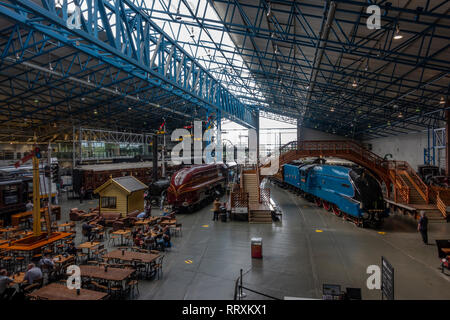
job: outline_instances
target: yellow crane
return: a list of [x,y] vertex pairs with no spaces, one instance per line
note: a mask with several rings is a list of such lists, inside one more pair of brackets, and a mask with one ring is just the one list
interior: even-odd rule
[[[28,155],[24,157],[19,161],[15,162],[15,167],[17,168],[32,158],[33,172],[33,236],[41,236],[41,225],[40,221],[41,217],[40,212],[40,186],[39,163],[39,159],[41,158],[40,149],[41,148],[35,147]],[[44,211],[47,228],[47,233],[50,234],[51,232],[51,225],[50,216],[48,211]],[[48,196],[51,197],[51,195]]]

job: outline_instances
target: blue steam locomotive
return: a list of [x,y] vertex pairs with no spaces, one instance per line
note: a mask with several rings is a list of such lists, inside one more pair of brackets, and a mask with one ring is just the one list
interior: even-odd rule
[[362,227],[370,225],[376,227],[380,226],[384,218],[389,216],[389,209],[386,208],[380,184],[366,169],[324,164],[310,163],[302,163],[298,164],[285,164],[282,171],[284,184],[291,188],[305,195],[305,197],[314,200],[318,206],[323,206],[326,210],[331,211],[339,217],[344,215],[348,219],[354,221],[357,225]]

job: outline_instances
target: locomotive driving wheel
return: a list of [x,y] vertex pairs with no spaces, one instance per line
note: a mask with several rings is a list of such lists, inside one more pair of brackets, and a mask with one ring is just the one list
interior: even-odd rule
[[315,198],[315,202],[318,207],[322,207],[322,200],[319,198]]
[[333,213],[338,217],[341,217],[342,215],[342,213],[340,209],[335,205],[333,205],[332,208]]
[[330,211],[331,211],[331,204],[326,201],[323,201],[323,206],[325,210]]

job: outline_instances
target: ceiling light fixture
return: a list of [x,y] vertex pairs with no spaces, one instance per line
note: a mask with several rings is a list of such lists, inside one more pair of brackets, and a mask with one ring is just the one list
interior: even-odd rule
[[403,114],[401,112],[398,114],[398,118],[403,118]]
[[396,26],[396,31],[394,35],[393,39],[398,40],[403,38],[403,35],[401,35],[399,25],[398,23]]
[[445,104],[445,100],[443,96],[441,96],[441,98],[439,102],[439,104]]

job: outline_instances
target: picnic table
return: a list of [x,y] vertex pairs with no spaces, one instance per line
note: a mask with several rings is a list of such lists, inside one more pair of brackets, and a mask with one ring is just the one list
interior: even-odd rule
[[107,271],[105,271],[105,266],[82,265],[80,267],[82,277],[86,277],[106,280],[109,281],[123,281],[129,278],[135,271],[134,269],[130,268],[118,268],[108,267]]
[[91,251],[92,250],[96,248],[96,247],[100,245],[100,242],[90,241],[83,243],[78,246],[78,248],[85,249],[87,249],[88,253],[88,257],[90,257]]
[[121,237],[121,242],[120,240],[121,244],[119,245],[123,246],[123,238],[124,236],[129,234],[131,233],[130,230],[118,230],[111,233],[115,235],[120,235]]
[[80,289],[78,295],[76,289],[70,289],[65,285],[60,284],[56,283],[52,283],[35,291],[30,294],[30,296],[36,299],[53,300],[99,300],[104,299],[107,295],[107,293],[85,289]]
[[14,232],[18,230],[18,228],[16,227],[10,227],[6,228],[2,228],[0,229],[0,233],[3,233],[5,235],[5,239],[8,239],[8,235],[10,232]]
[[58,224],[58,229],[63,229],[64,233],[66,231],[67,227],[71,227],[73,225],[70,223],[65,223],[61,224]]
[[75,256],[73,255],[64,256],[62,255],[56,255],[53,259],[54,263],[58,265],[62,266],[67,263],[74,260]]
[[164,220],[160,222],[160,224],[161,226],[172,225],[176,224],[177,220],[175,219],[171,219],[169,220]]
[[110,252],[104,255],[103,257],[108,259],[116,259],[124,261],[140,260],[141,261],[148,264],[151,263],[161,256],[158,254],[146,253],[140,252],[136,252],[124,250],[124,251],[118,249]]
[[[33,211],[26,211],[24,212],[23,212],[11,215],[11,224],[14,226],[19,226],[20,223],[25,219],[31,218],[33,214]],[[52,208],[52,216],[53,214],[52,220],[60,220],[61,214],[61,207],[57,205],[52,205],[51,210]],[[41,217],[44,212],[49,209],[46,207],[44,207],[40,209]]]
[[25,272],[21,272],[17,273],[12,276],[13,282],[15,284],[22,284],[24,282]]
[[156,220],[149,218],[148,219],[138,220],[135,222],[136,227],[137,226],[144,226],[150,224],[154,221]]

